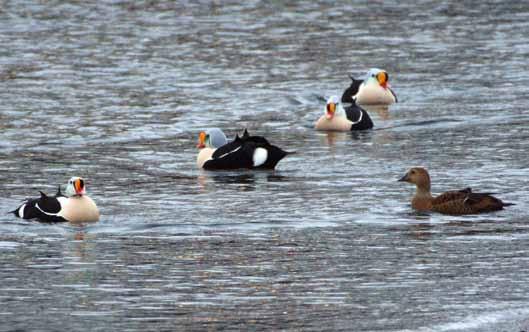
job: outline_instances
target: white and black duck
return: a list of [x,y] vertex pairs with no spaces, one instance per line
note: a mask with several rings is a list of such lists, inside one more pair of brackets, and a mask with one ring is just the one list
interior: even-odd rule
[[215,128],[199,133],[199,142],[197,146],[200,150],[197,159],[197,167],[209,170],[255,169],[274,169],[279,161],[287,155],[291,153],[269,143],[264,137],[258,136],[251,136],[246,129],[240,138],[237,134],[233,141],[229,142],[222,130]]
[[341,101],[345,103],[351,103],[355,102],[362,105],[388,105],[398,101],[397,96],[391,88],[389,82],[389,74],[384,70],[376,68],[370,69],[362,80],[358,80],[351,76],[350,77],[352,81],[350,86],[345,90],[342,96]]
[[86,195],[85,181],[79,177],[72,177],[69,181],[66,188],[65,195],[61,194],[60,186],[55,196],[49,196],[40,191],[40,198],[27,199],[16,209],[12,213],[16,216],[25,219],[37,219],[43,222],[71,222],[75,223],[90,222],[94,222],[99,220],[99,212],[97,207],[93,200]]
[[373,128],[373,123],[368,113],[359,106],[354,103],[346,108],[345,109],[337,96],[331,96],[327,101],[323,115],[318,119],[315,125],[315,130],[330,131],[348,131],[365,130]]

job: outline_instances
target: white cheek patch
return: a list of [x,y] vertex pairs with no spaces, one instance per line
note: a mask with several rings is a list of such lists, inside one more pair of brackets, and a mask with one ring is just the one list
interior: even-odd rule
[[268,156],[268,151],[264,148],[259,148],[261,147],[257,148],[256,148],[253,155],[253,166],[256,167],[263,165],[266,161]]

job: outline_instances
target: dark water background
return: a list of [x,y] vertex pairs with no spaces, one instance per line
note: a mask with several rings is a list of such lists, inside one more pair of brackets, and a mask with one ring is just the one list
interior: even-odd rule
[[[406,3],[400,1],[312,2],[227,2],[102,1],[92,5],[80,1],[2,1],[0,8],[0,252],[0,330],[142,331],[159,330],[510,331],[526,329],[529,324],[529,227],[528,223],[529,149],[529,4],[516,1],[467,3],[462,1]],[[374,66],[387,69],[400,101],[388,110],[370,109],[377,130],[356,134],[315,132],[311,127],[323,110],[322,96],[341,93],[349,83],[348,72],[358,76]],[[230,137],[244,127],[297,154],[282,161],[276,172],[241,172],[209,173],[195,169],[197,132],[208,127],[221,127]],[[503,199],[518,204],[507,210],[487,215],[459,217],[414,214],[408,205],[413,188],[395,181],[413,164],[429,167],[435,192],[466,187],[497,193]],[[40,189],[51,193],[73,175],[86,177],[89,195],[98,203],[103,219],[95,225],[48,225],[24,222],[5,213]]]

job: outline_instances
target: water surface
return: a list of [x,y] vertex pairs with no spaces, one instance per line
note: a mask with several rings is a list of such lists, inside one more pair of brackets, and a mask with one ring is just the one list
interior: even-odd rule
[[[518,331],[529,327],[529,233],[527,208],[529,176],[529,79],[526,69],[529,47],[529,5],[510,1],[495,4],[438,3],[298,2],[205,2],[197,3],[107,1],[96,4],[53,2],[6,2],[0,10],[0,171],[0,211],[8,211],[39,189],[51,193],[73,175],[83,176],[103,215],[100,222],[92,225],[44,224],[23,222],[8,214],[0,214],[0,330],[195,330]],[[374,66],[387,69],[400,102],[387,110],[368,108],[377,129],[362,133],[320,133],[311,129],[324,107],[322,99],[349,86],[348,73],[358,76]],[[281,161],[275,172],[204,172],[195,168],[197,132],[208,127],[221,127],[231,137],[245,128],[296,154]],[[408,205],[413,188],[395,181],[413,164],[430,168],[434,192],[467,187],[492,192],[516,205],[504,211],[487,215],[458,217],[415,214]]]

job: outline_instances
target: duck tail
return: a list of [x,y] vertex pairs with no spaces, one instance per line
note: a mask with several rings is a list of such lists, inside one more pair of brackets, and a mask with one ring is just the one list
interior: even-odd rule
[[503,207],[517,205],[514,203],[506,202],[502,202]]

